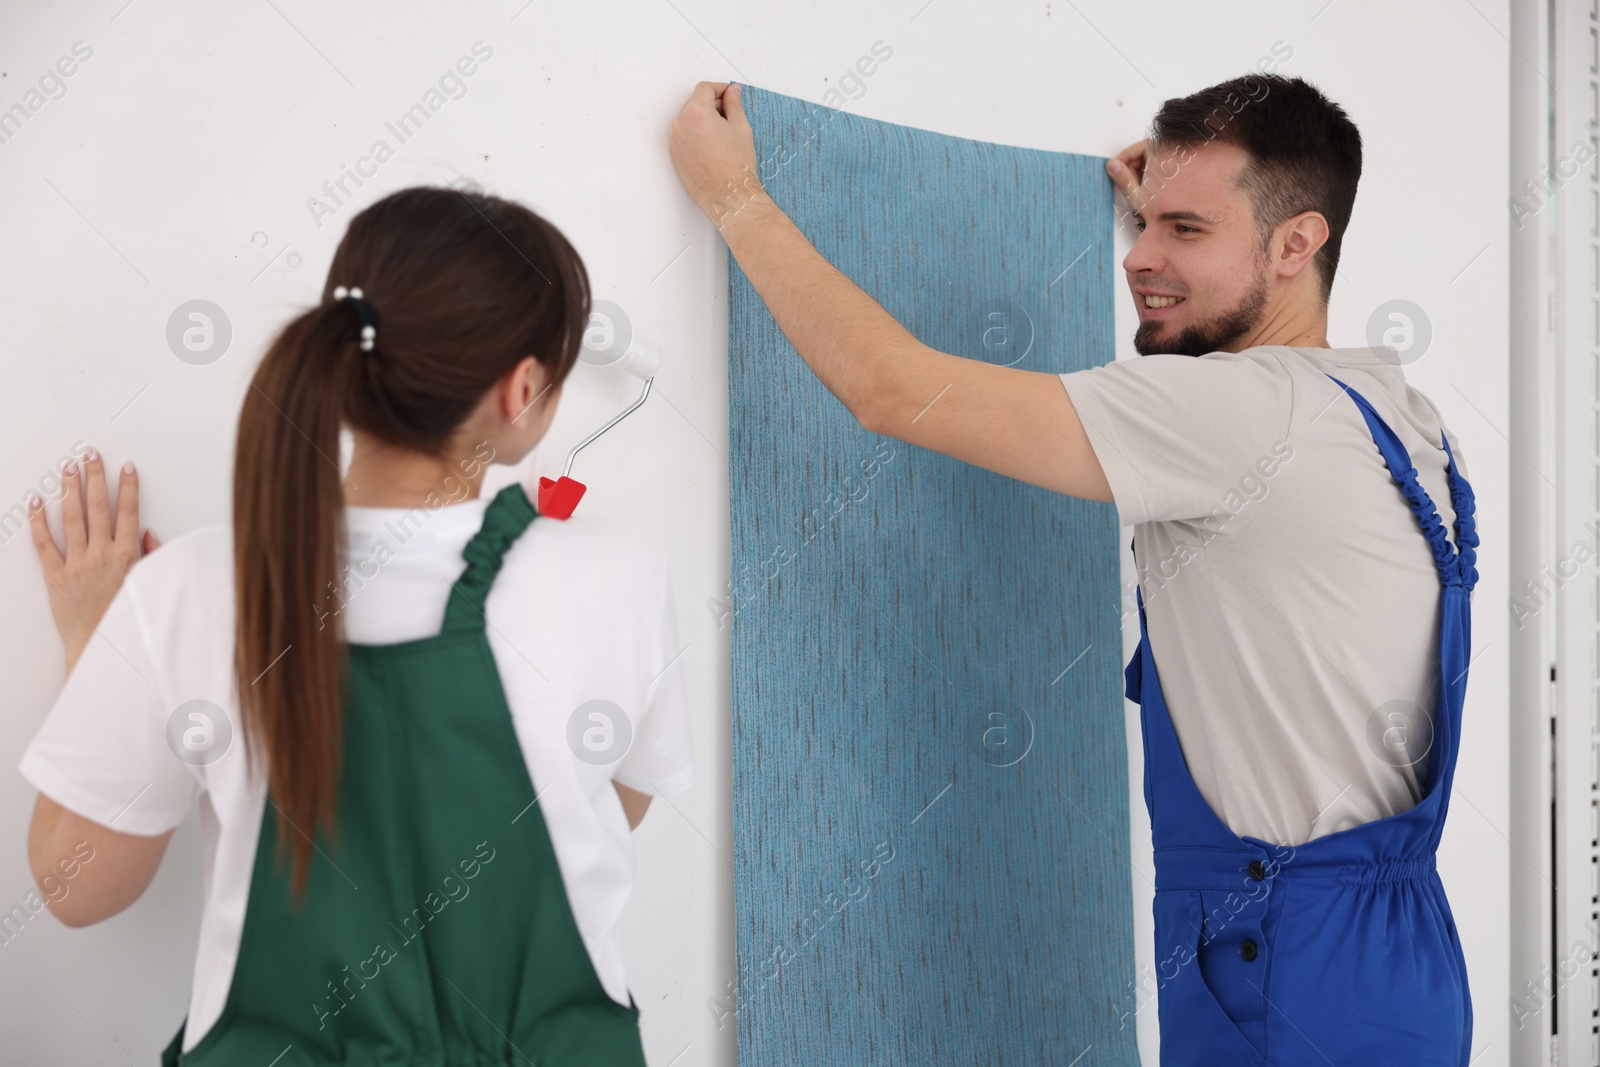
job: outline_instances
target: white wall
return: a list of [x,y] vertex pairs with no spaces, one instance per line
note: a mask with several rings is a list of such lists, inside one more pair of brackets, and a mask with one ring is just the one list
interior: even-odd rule
[[[0,367],[0,510],[20,502],[78,438],[142,467],[146,524],[163,538],[227,518],[235,414],[250,371],[275,325],[314,298],[347,218],[394,187],[471,177],[554,218],[586,257],[599,295],[619,303],[667,355],[649,403],[582,457],[586,512],[630,518],[671,552],[702,779],[692,794],[656,803],[637,835],[639,885],[628,920],[630,970],[654,1064],[732,1064],[734,1028],[718,1029],[706,1004],[733,978],[728,638],[704,603],[721,594],[728,569],[725,246],[680,191],[665,150],[667,124],[696,79],[729,77],[816,100],[878,39],[894,50],[851,111],[978,139],[1108,155],[1136,139],[1159,102],[1249,69],[1280,40],[1294,51],[1282,70],[1312,78],[1351,112],[1366,140],[1366,170],[1331,307],[1330,343],[1363,345],[1370,312],[1394,297],[1418,303],[1432,320],[1433,347],[1409,372],[1462,441],[1479,500],[1482,573],[1464,746],[1441,861],[1473,974],[1478,1064],[1506,1063],[1507,948],[1506,597],[1506,2],[1389,4],[1360,0],[1194,5],[1055,0],[999,4],[954,0],[831,0],[785,7],[692,0],[437,4],[102,0],[83,6],[0,7],[0,108],[9,107],[79,39],[95,52],[0,152]],[[184,1011],[200,891],[197,821],[183,826],[150,893],[116,920],[76,932],[41,914],[0,950],[0,1042],[17,1063],[151,1063]],[[12,698],[0,729],[0,762],[12,766],[61,685],[63,663],[33,549],[24,534],[0,546],[0,673]],[[388,131],[383,128],[479,39],[494,56],[348,204],[317,226],[305,202]],[[516,477],[558,473],[567,447],[632,398],[633,380],[583,365],[570,385],[547,444]],[[166,347],[165,322],[178,304],[200,297],[224,307],[235,332],[227,356],[204,368],[181,363]],[[32,791],[15,773],[0,778],[0,909],[31,889],[23,851]],[[1136,708],[1128,706],[1135,867],[1153,875],[1141,790]],[[1150,966],[1149,881],[1136,873],[1134,909],[1141,964]],[[1118,356],[1130,357],[1134,316],[1118,280]],[[1139,1013],[1143,1047],[1153,1052],[1154,1005]]]

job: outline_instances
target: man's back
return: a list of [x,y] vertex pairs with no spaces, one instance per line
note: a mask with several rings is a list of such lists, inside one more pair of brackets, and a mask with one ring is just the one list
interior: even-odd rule
[[[1200,356],[1152,355],[1061,376],[1109,481],[1123,523],[1132,525],[1152,651],[1189,770],[1206,801],[1234,833],[1292,845],[1408,809],[1416,802],[1426,769],[1436,688],[1439,585],[1430,547],[1389,472],[1355,403],[1328,375],[1333,375],[1363,395],[1402,439],[1447,531],[1455,538],[1438,414],[1430,401],[1406,382],[1392,350],[1265,347]],[[1454,435],[1449,436],[1460,474],[1468,474]],[[1122,610],[1134,611],[1131,589]]]

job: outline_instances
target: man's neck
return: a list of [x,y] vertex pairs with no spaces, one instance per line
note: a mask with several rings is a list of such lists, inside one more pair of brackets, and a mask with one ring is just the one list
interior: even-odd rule
[[1298,347],[1330,347],[1327,340],[1327,319],[1325,309],[1318,309],[1313,313],[1300,313],[1286,311],[1280,315],[1264,317],[1254,329],[1230,342],[1223,350],[1235,352],[1254,347],[1271,346]]

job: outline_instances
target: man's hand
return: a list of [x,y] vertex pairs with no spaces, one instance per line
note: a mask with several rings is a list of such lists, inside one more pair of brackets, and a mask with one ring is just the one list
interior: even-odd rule
[[1142,183],[1147,163],[1151,142],[1147,139],[1136,143],[1123,150],[1118,156],[1108,160],[1106,166],[1108,174],[1116,185],[1125,195],[1131,212],[1137,215],[1142,213],[1143,203]]
[[[82,472],[76,460],[68,463],[63,473],[62,513],[67,551],[63,557],[48,529],[42,498],[36,495],[30,500],[30,527],[48,585],[52,613],[66,646],[66,670],[70,673],[132,565],[142,556],[160,546],[148,531],[140,538],[138,522],[138,480],[130,462],[121,473],[115,527],[111,521],[103,461],[92,447],[85,455]],[[87,482],[80,496],[81,473],[88,474]]]
[[700,81],[671,124],[668,152],[688,195],[719,228],[726,217],[737,212],[749,199],[765,195],[757,175],[757,163],[752,130],[739,103],[739,84]]

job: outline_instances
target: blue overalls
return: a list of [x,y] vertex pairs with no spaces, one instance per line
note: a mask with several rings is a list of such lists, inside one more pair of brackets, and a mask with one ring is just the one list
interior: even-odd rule
[[1125,672],[1127,698],[1140,703],[1145,758],[1144,795],[1151,818],[1156,874],[1154,916],[1161,1067],[1235,1067],[1239,1065],[1463,1067],[1469,1063],[1472,1015],[1465,960],[1435,862],[1456,761],[1470,647],[1470,591],[1477,581],[1473,489],[1457,472],[1444,439],[1457,547],[1453,551],[1438,514],[1398,437],[1358,392],[1334,378],[1357,404],[1385,461],[1428,539],[1440,579],[1439,688],[1422,800],[1406,811],[1289,847],[1235,834],[1218,818],[1193,782],[1168,713],[1146,629],[1142,591],[1137,593],[1142,639]]

